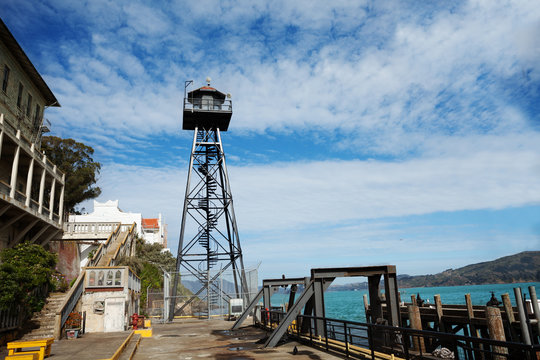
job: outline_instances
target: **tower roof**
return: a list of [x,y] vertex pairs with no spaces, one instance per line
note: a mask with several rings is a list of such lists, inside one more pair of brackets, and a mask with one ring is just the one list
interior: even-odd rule
[[204,86],[202,87],[189,92],[188,95],[188,99],[191,98],[196,98],[200,97],[205,94],[210,94],[215,98],[225,99],[226,96],[227,95],[210,86]]

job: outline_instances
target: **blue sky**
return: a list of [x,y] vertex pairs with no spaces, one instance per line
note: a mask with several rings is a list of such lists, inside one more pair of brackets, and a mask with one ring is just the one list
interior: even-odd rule
[[181,130],[181,109],[184,81],[193,79],[199,87],[209,75],[215,88],[232,95],[234,111],[229,131],[223,135],[245,263],[252,266],[261,261],[260,277],[305,276],[312,267],[396,264],[399,273],[419,274],[432,273],[540,247],[540,8],[535,1],[383,1],[142,1],[136,0],[50,1],[4,0],[0,15],[63,105],[46,111],[54,135],[74,138],[96,148],[95,159],[103,164],[100,182],[103,192],[98,200],[120,199],[120,208],[152,217],[162,212],[168,224],[170,248],[176,252],[192,134]]

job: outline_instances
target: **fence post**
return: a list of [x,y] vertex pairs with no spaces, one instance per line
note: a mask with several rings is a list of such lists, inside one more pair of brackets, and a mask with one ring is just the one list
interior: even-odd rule
[[[486,306],[486,318],[488,326],[489,335],[490,339],[495,340],[502,341],[506,341],[502,319],[500,311],[498,307]],[[504,354],[508,354],[507,348],[498,346],[493,346],[491,350],[497,353],[493,358],[493,360],[505,360],[506,358]]]
[[55,316],[54,336],[55,340],[60,340],[61,338],[61,315],[57,313]]
[[502,298],[505,311],[508,321],[508,325],[510,332],[511,337],[510,341],[518,341],[519,337],[513,325],[515,322],[515,318],[509,294],[507,293],[501,295]]
[[[422,330],[421,317],[419,307],[416,305],[409,305],[408,308],[410,327],[417,330]],[[425,346],[423,337],[419,335],[413,335],[413,349],[422,353],[426,352],[425,351]]]
[[434,296],[434,300],[436,308],[437,318],[438,319],[439,331],[444,332],[446,332],[445,326],[443,320],[443,310],[441,298],[439,294],[438,294]]
[[344,328],[344,336],[345,344],[346,356],[348,359],[349,355],[348,336],[347,327],[347,323],[345,322],[343,322]]

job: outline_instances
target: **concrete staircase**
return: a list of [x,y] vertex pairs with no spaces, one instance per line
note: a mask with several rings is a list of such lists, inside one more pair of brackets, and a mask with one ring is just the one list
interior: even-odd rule
[[109,260],[113,257],[121,244],[128,235],[128,232],[121,232],[117,237],[112,244],[110,244],[106,253],[102,256],[97,265],[98,266],[106,266],[109,264]]
[[32,318],[28,327],[32,329],[32,331],[24,335],[21,340],[30,340],[38,338],[54,337],[55,316],[65,298],[66,293],[50,293],[42,310],[38,313],[34,313]]

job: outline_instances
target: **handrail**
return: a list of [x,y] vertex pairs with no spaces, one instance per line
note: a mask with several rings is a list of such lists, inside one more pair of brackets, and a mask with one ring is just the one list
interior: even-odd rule
[[221,111],[232,112],[232,100],[205,99],[193,98],[192,99],[184,98],[184,110],[192,110]]
[[84,288],[84,284],[85,272],[83,269],[75,282],[67,294],[62,304],[56,314],[55,319],[54,335],[55,339],[60,339],[62,329],[69,315],[75,307],[78,301],[82,295]]
[[121,225],[119,223],[115,230],[113,230],[105,242],[105,243],[100,244],[97,251],[96,252],[90,261],[89,260],[88,266],[96,266],[103,255],[106,254],[106,251],[112,240],[112,242],[114,242],[113,237],[115,240],[120,231]]
[[[129,237],[130,241],[130,245],[128,250],[130,251],[133,245],[132,243],[134,238],[134,230],[136,225],[135,221],[131,226],[123,240],[116,250],[113,256],[109,260],[107,264],[107,266],[114,266],[117,259],[120,251],[125,249],[125,244]],[[125,250],[124,253],[125,255]]]

